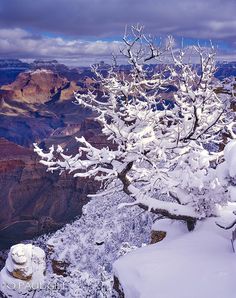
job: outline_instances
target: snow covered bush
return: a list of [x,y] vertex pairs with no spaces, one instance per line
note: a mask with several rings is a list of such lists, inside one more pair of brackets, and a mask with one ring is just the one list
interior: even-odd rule
[[[119,193],[111,197],[97,197],[92,199],[88,204],[83,207],[83,212],[82,216],[71,224],[68,224],[63,228],[52,235],[45,235],[36,240],[35,244],[45,247],[45,252],[48,245],[52,251],[48,258],[48,262],[45,287],[37,293],[35,297],[53,297],[58,298],[63,297],[86,298],[103,298],[112,297],[113,276],[112,269],[113,262],[123,255],[132,250],[150,242],[150,234],[154,215],[146,212],[142,212],[137,206],[125,210],[118,209],[118,205],[122,202],[131,201],[127,195]],[[59,276],[50,271],[52,260],[62,261],[68,264],[66,276]]]
[[[77,139],[80,152],[74,156],[68,156],[60,146],[55,149],[53,145],[47,154],[35,144],[35,150],[41,158],[41,163],[45,164],[50,171],[69,171],[76,177],[91,177],[102,182],[104,192],[99,195],[112,194],[116,192],[124,192],[134,200],[122,206],[137,205],[143,209],[174,220],[184,220],[191,231],[194,227],[196,220],[210,216],[215,214],[215,205],[224,203],[226,199],[211,164],[217,158],[206,148],[211,148],[213,144],[218,143],[221,132],[226,129],[230,122],[227,112],[229,105],[229,95],[215,92],[215,51],[213,46],[207,48],[196,46],[190,48],[174,49],[174,42],[171,36],[167,38],[165,45],[156,46],[153,39],[144,35],[142,26],[134,26],[124,36],[124,48],[120,50],[130,66],[128,71],[118,67],[116,62],[110,69],[107,74],[101,73],[97,67],[93,68],[100,89],[98,93],[89,91],[85,94],[75,93],[76,102],[93,110],[97,115],[97,120],[102,124],[102,131],[109,142],[115,145],[98,149],[93,146],[82,137]],[[114,188],[106,189],[112,183]],[[195,62],[190,61],[191,56]]]

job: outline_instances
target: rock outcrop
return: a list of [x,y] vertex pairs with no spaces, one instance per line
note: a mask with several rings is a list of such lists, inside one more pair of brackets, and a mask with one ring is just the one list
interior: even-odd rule
[[58,275],[66,277],[68,275],[67,270],[68,266],[69,268],[69,263],[68,263],[64,261],[62,261],[52,260],[52,267],[53,273],[57,274]]
[[73,91],[77,89],[75,85],[71,86],[71,83],[64,77],[60,76],[56,73],[50,70],[42,69],[38,69],[34,71],[29,71],[20,73],[15,81],[8,85],[1,86],[2,96],[8,98],[18,101],[33,104],[40,104],[48,102],[52,100],[59,100],[62,90],[68,89],[66,95],[68,100],[73,94]]
[[113,286],[113,293],[115,297],[120,298],[125,298],[124,292],[122,287],[118,278],[114,275]]
[[[33,244],[18,244],[11,247],[9,254],[4,267],[0,273],[0,292],[1,292],[8,297],[20,297],[29,294],[27,297],[33,296],[33,292],[42,288],[44,283],[44,276],[46,268],[45,255],[44,251],[40,248],[32,245]],[[32,295],[29,295],[31,291]]]
[[[80,88],[75,81],[70,81],[52,70],[38,69],[33,71],[22,72],[13,83],[0,87],[0,136],[20,145],[30,147],[35,142],[39,142],[47,138],[54,133],[55,130],[60,129],[61,132],[69,126],[78,126],[91,112],[73,103],[73,93]],[[68,130],[66,135],[69,136]]]
[[154,244],[159,242],[163,240],[166,236],[167,232],[166,234],[166,231],[158,231],[155,230],[151,231],[151,239],[150,244]]

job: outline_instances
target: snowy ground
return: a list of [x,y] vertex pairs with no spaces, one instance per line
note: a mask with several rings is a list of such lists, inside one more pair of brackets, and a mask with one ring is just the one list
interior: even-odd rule
[[236,278],[236,255],[233,251],[231,243],[231,231],[226,231],[221,229],[215,225],[215,219],[212,218],[199,223],[193,232],[187,232],[185,226],[177,222],[170,224],[169,220],[163,220],[156,223],[156,230],[168,230],[167,236],[162,242],[138,249],[125,255],[114,263],[114,272],[121,282],[126,298],[236,298],[236,292],[235,282]]

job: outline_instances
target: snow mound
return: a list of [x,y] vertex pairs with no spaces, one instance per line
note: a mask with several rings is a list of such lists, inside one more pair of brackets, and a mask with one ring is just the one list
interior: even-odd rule
[[226,164],[230,177],[235,177],[236,175],[236,140],[231,140],[226,146],[224,150],[224,155]]
[[216,227],[213,219],[209,219],[198,224],[194,232],[185,232],[178,222],[172,225],[173,234],[168,237],[168,232],[166,238],[161,242],[156,244],[141,248],[130,253],[121,258],[114,263],[114,273],[118,278],[123,288],[126,298],[224,298],[236,298],[235,284],[236,268],[236,257],[232,250],[229,231],[224,231]]

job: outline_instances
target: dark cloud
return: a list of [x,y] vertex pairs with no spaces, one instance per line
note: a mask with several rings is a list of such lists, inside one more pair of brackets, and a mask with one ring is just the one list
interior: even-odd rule
[[235,0],[172,0],[39,0],[0,0],[0,25],[3,27],[15,27],[30,28],[40,31],[44,31],[76,37],[90,36],[97,37],[107,37],[119,34],[123,31],[125,24],[133,24],[138,22],[145,24],[148,30],[156,34],[172,34],[196,38],[214,38],[231,39],[236,37],[236,21],[235,17],[236,5]]

